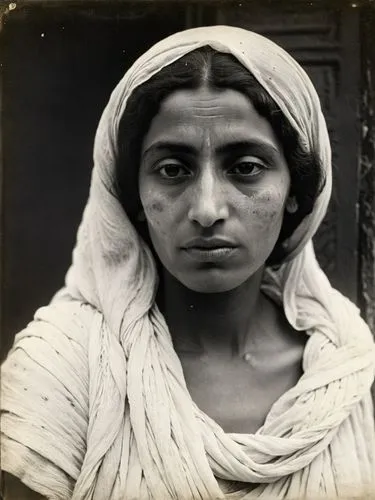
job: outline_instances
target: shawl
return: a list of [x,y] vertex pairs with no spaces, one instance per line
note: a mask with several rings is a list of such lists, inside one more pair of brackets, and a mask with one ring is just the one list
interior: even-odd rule
[[[183,499],[262,498],[354,498],[375,495],[375,431],[370,388],[374,378],[374,340],[355,306],[331,286],[316,260],[311,239],[325,214],[331,191],[331,151],[326,125],[315,88],[302,68],[279,46],[257,34],[227,25],[191,29],[172,35],[153,46],[134,63],[114,90],[100,120],[95,140],[91,187],[64,288],[56,294],[49,306],[39,309],[31,323],[19,334],[2,370],[2,467],[48,498],[58,500]],[[262,427],[254,434],[227,433],[193,403],[185,383],[182,368],[164,318],[154,302],[158,281],[153,255],[131,224],[113,190],[119,123],[131,92],[163,68],[189,52],[204,45],[232,54],[250,71],[278,105],[296,131],[303,147],[318,154],[327,179],[310,215],[305,218],[287,242],[288,256],[279,269],[266,268],[262,288],[281,305],[291,326],[309,336],[303,355],[303,374],[297,384],[275,401]],[[229,483],[239,485],[231,491],[225,486]],[[243,483],[256,483],[253,489]]]

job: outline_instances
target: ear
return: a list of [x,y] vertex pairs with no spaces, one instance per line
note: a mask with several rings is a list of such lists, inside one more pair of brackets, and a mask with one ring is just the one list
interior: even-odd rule
[[290,214],[295,214],[298,210],[299,207],[296,199],[295,196],[289,196],[286,203],[286,212]]

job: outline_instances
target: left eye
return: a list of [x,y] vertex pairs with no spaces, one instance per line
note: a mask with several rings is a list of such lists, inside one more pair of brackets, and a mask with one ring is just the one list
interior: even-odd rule
[[248,160],[250,161],[241,161],[236,163],[229,169],[228,173],[232,175],[247,176],[255,176],[259,174],[265,167],[261,163]]

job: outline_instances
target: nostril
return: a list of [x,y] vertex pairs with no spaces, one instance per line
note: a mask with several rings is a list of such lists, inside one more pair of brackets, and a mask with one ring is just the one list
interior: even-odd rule
[[225,220],[228,216],[228,211],[225,205],[219,206],[215,206],[215,204],[207,202],[198,206],[194,205],[190,208],[188,216],[189,220],[199,223],[203,227],[209,227],[215,224],[216,222]]

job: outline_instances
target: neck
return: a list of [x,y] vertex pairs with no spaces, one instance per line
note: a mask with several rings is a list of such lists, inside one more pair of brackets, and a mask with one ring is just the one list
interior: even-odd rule
[[242,355],[245,351],[246,343],[251,332],[258,322],[264,297],[260,292],[260,286],[263,273],[263,268],[236,289],[220,293],[199,293],[188,289],[167,272],[164,270],[163,281],[163,311],[172,336],[173,342],[177,353],[196,353],[201,354],[218,353],[232,355]]

